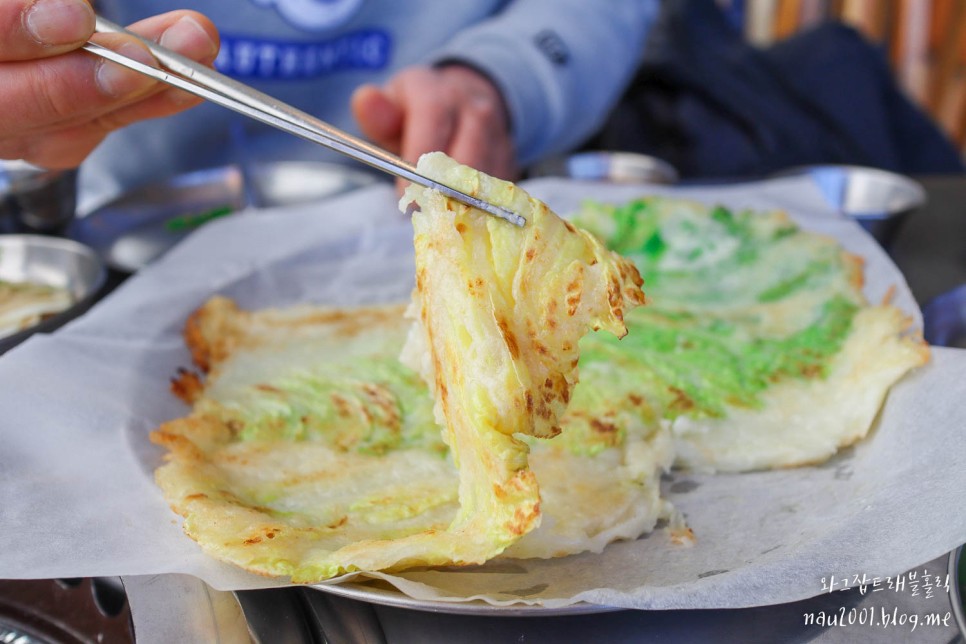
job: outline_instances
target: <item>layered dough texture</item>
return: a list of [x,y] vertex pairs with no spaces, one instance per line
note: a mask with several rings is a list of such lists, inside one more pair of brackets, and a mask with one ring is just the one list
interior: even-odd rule
[[[209,551],[253,571],[311,582],[354,571],[395,570],[416,566],[478,564],[500,554],[537,528],[542,520],[541,493],[524,438],[545,439],[555,436],[577,380],[578,342],[587,331],[600,329],[623,337],[625,311],[644,302],[638,270],[593,236],[570,225],[511,183],[499,181],[458,165],[443,155],[429,155],[419,162],[421,172],[525,216],[528,225],[520,229],[421,188],[409,188],[402,206],[415,202],[416,286],[409,325],[392,308],[361,311],[280,311],[246,316],[224,300],[213,300],[190,321],[188,336],[196,362],[208,371],[205,383],[185,376],[178,387],[196,399],[193,415],[164,425],[153,437],[172,450],[172,459],[158,471],[158,480],[175,509],[185,516],[185,530]],[[654,493],[642,495],[638,479],[657,477],[655,470],[626,463],[624,444],[593,453],[547,447],[537,459],[548,483],[573,488],[572,473],[585,473],[573,498],[560,491],[560,513],[542,533],[547,543],[520,550],[531,556],[553,556],[598,547],[599,534],[627,536],[654,522],[665,509]],[[613,520],[601,521],[600,502],[612,505]],[[411,326],[401,362],[398,334]],[[667,466],[668,455],[650,458]]]

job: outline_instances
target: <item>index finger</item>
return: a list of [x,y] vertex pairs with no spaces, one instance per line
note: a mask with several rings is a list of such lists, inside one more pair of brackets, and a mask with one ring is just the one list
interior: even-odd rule
[[455,104],[447,89],[436,82],[434,70],[413,69],[401,74],[391,82],[388,88],[391,97],[395,99],[401,107],[404,117],[401,140],[400,157],[414,164],[422,154],[427,152],[447,149],[456,124]]
[[0,61],[16,61],[50,57],[76,49],[90,38],[95,28],[95,14],[88,0],[0,0]]

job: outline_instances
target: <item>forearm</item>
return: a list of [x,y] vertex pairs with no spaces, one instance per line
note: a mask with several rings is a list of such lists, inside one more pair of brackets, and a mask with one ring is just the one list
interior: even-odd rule
[[645,36],[656,17],[659,0],[613,0],[590,2],[583,0],[522,0],[513,3],[501,14],[459,34],[442,49],[434,53],[431,62],[460,62],[479,69],[493,80],[502,93],[509,113],[518,162],[525,164],[543,156],[568,149],[578,144],[598,127],[618,98],[638,63]]

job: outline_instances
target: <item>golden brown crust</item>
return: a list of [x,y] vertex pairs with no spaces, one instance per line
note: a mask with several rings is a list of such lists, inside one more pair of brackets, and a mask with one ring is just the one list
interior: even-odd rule
[[180,367],[177,375],[170,380],[170,389],[175,396],[190,406],[201,397],[204,389],[204,385],[200,376],[195,372]]
[[203,325],[202,321],[204,316],[204,307],[201,307],[192,313],[186,321],[183,333],[184,340],[188,349],[191,354],[193,363],[204,372],[209,372],[211,365],[211,351],[206,338],[202,330]]
[[[288,330],[293,334],[305,330],[324,328],[334,337],[353,338],[364,333],[371,333],[373,328],[390,325],[403,317],[406,305],[357,308],[352,310],[309,307],[302,309],[266,309],[256,312],[241,310],[234,301],[224,296],[214,296],[188,316],[183,332],[183,336],[193,362],[203,375],[210,376],[239,349],[257,347],[266,341],[262,330],[268,331],[271,341],[275,341],[281,331]],[[171,383],[172,392],[189,405],[198,399],[204,391],[204,378],[182,368]]]
[[160,428],[150,433],[149,437],[151,442],[167,449],[175,456],[179,458],[200,461],[204,460],[204,455],[191,440],[186,437],[179,432],[166,431],[165,428],[170,426],[172,423],[167,423]]
[[236,325],[232,323],[237,315],[245,315],[232,300],[221,296],[211,298],[188,317],[183,334],[186,344],[191,353],[193,362],[207,374],[215,363],[223,361],[228,355],[237,338],[237,333],[233,332]]
[[864,285],[865,280],[864,275],[864,270],[865,260],[860,256],[843,251],[843,262],[845,266],[848,281],[856,290],[861,291]]
[[156,430],[150,434],[151,442],[165,447],[178,456],[184,456],[201,459],[205,458],[203,452],[217,445],[227,443],[231,437],[233,432],[228,423],[216,418],[204,415],[192,415],[164,423]]

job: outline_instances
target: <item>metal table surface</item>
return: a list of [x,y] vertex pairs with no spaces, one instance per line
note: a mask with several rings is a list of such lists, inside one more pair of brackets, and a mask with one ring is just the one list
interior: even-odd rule
[[966,282],[966,176],[919,177],[927,192],[929,200],[926,206],[907,220],[899,231],[891,251],[892,257],[905,276],[919,303],[923,306],[936,296]]
[[[835,590],[801,602],[736,610],[621,611],[601,614],[546,617],[506,617],[454,615],[372,605],[306,588],[297,588],[229,593],[214,591],[195,578],[179,575],[125,579],[138,643],[185,642],[237,642],[250,641],[266,644],[302,644],[306,642],[358,643],[453,643],[480,644],[498,642],[554,643],[569,642],[742,642],[894,642],[953,643],[962,641],[950,612],[949,598],[945,592],[935,592],[928,600],[920,589],[915,597],[907,584],[901,593],[882,585],[881,590]],[[918,568],[916,573],[946,574],[946,556]],[[938,615],[939,624],[927,625],[927,615]]]
[[[609,613],[550,617],[507,617],[451,615],[367,604],[305,588],[220,594],[199,581],[178,576],[125,579],[138,642],[205,641],[229,642],[243,640],[279,643],[312,641],[345,642],[464,642],[468,644],[496,642],[809,642],[963,642],[951,614],[949,594],[938,589],[929,597],[907,584],[901,589],[887,587],[825,591],[815,588],[816,597],[795,603],[732,610],[619,611]],[[927,206],[904,222],[890,252],[922,305],[941,293],[966,282],[966,176],[920,178],[930,197]],[[946,555],[913,569],[917,574],[946,575]],[[239,626],[247,619],[250,632]]]

